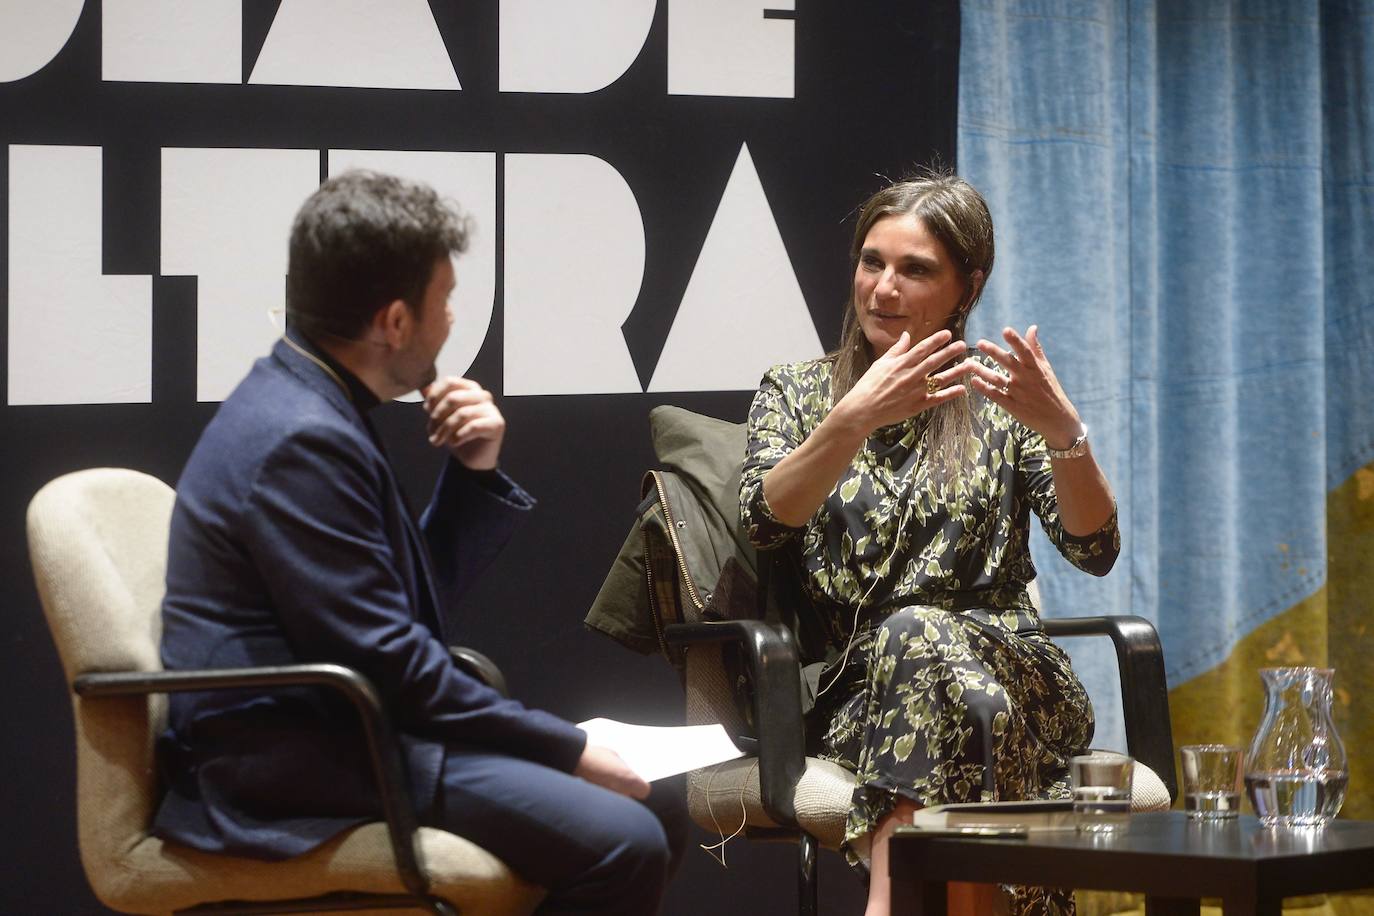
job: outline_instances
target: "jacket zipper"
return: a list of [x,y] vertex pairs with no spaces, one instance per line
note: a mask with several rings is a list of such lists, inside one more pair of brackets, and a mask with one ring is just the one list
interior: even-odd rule
[[646,530],[641,532],[644,545],[644,554],[646,561],[644,565],[646,580],[648,587],[651,607],[650,614],[661,651],[665,659],[672,660],[664,630],[664,626],[658,611],[658,590],[655,584],[653,570],[654,564],[648,560],[650,553],[650,536]]
[[676,524],[673,520],[660,474],[656,471],[651,472],[663,511],[679,572],[695,608],[699,611],[705,610],[705,604],[701,599],[689,574],[687,569],[678,537]]

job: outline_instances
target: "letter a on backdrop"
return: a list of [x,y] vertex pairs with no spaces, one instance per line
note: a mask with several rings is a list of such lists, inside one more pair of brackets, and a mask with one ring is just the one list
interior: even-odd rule
[[457,90],[461,87],[428,3],[423,0],[283,0],[248,82],[258,84],[433,90]]
[[823,349],[747,147],[742,147],[648,388],[652,391],[748,390],[756,388],[764,371],[775,363],[820,357]]

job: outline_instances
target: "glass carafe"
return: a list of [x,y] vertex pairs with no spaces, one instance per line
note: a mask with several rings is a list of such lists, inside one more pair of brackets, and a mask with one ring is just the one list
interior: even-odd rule
[[1246,789],[1255,811],[1263,823],[1270,826],[1322,826],[1334,818],[1343,804],[1348,781],[1347,757],[1331,716],[1333,669],[1310,667],[1261,668],[1260,674],[1266,690],[1265,711],[1246,756]]

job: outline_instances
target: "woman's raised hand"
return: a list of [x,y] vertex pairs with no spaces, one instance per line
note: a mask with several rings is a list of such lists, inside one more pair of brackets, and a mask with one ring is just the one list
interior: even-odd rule
[[[968,349],[962,341],[953,341],[951,331],[942,330],[913,345],[909,333],[904,331],[890,348],[878,358],[814,431],[767,472],[763,481],[764,498],[773,516],[784,525],[798,527],[805,525],[829,495],[873,430],[904,420],[934,406],[966,395],[965,386],[954,382],[971,372],[971,362],[963,358]],[[957,364],[941,371],[941,367],[957,359]]]
[[1067,449],[1082,433],[1081,419],[1060,385],[1038,337],[1038,327],[1032,324],[1024,337],[1008,326],[1002,333],[1010,348],[1005,349],[987,340],[978,341],[978,349],[996,361],[1004,373],[971,361],[973,374],[970,380],[974,389],[1004,409],[1028,428],[1040,434],[1052,448]]
[[[834,409],[850,414],[863,427],[866,434],[880,427],[900,422],[934,406],[962,396],[966,393],[965,385],[954,382],[974,371],[974,363],[963,359],[968,349],[962,340],[954,341],[950,330],[941,330],[913,345],[909,332],[903,331],[895,343],[873,363],[854,387]],[[954,366],[940,371],[936,371],[953,360],[959,360]]]

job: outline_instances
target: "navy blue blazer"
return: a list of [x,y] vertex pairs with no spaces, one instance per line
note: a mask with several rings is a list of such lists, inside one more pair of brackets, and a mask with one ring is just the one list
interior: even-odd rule
[[[453,665],[444,613],[504,544],[532,499],[502,474],[474,474],[449,458],[418,528],[411,518],[390,466],[347,394],[322,368],[280,341],[225,401],[204,432],[178,483],[170,537],[162,644],[163,665],[170,670],[335,661],[362,671],[378,688],[401,736],[412,791],[422,812],[434,804],[446,746],[482,747],[572,772],[584,747],[585,734],[570,723],[503,697]],[[234,690],[172,696],[168,729],[159,744],[168,787],[154,821],[155,834],[204,850],[278,858],[305,852],[352,825],[377,817],[380,808],[356,715],[345,703],[316,689],[299,688],[269,696]]]

